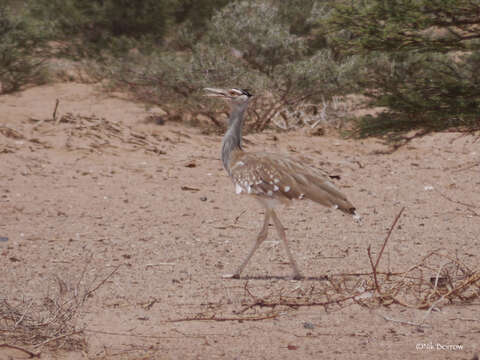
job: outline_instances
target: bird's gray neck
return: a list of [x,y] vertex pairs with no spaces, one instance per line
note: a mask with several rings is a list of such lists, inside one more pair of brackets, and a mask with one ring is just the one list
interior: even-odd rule
[[242,130],[244,114],[248,105],[248,101],[244,103],[239,105],[234,106],[230,115],[229,120],[228,129],[223,138],[222,145],[222,149],[221,156],[223,164],[225,169],[230,173],[230,156],[232,151],[236,149],[241,149],[242,134]]

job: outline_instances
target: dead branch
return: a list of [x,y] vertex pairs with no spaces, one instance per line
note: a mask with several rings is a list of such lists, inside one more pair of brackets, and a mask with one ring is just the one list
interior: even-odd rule
[[77,316],[81,308],[89,298],[117,272],[121,265],[117,266],[105,277],[100,280],[94,279],[84,284],[90,262],[87,258],[85,268],[79,273],[79,279],[70,284],[56,276],[56,292],[53,296],[49,294],[38,299],[18,301],[13,304],[4,299],[0,303],[0,317],[2,337],[12,342],[31,345],[35,348],[46,346],[63,347],[66,343],[72,349],[82,349],[85,345],[84,340],[76,335],[83,334],[83,330],[78,330],[76,322]]
[[280,315],[278,312],[273,314],[266,315],[260,316],[236,317],[218,317],[214,315],[209,317],[204,317],[200,316],[180,318],[178,319],[168,320],[165,322],[176,322],[199,321],[215,321],[219,322],[232,321],[240,321],[238,322],[247,321],[258,321],[270,319],[274,319]]
[[[292,308],[306,307],[319,306],[339,305],[344,302],[357,298],[362,294],[355,294],[350,296],[324,301],[311,300],[311,299],[297,301],[293,300],[289,300],[288,298],[276,300],[270,300],[270,301],[263,299],[257,299],[254,303],[250,304],[245,304],[249,310],[250,309],[257,306],[260,307],[270,307],[274,308],[280,306],[284,306]],[[244,312],[244,310],[241,311]]]
[[121,336],[139,338],[161,339],[173,339],[180,338],[177,336],[168,336],[152,335],[148,335],[134,334],[127,332],[115,332],[99,330],[88,329],[84,329],[84,333],[85,332],[96,334],[100,334],[117,336]]
[[451,172],[457,173],[455,172],[460,172],[468,170],[480,165],[480,162],[476,162],[476,163],[471,164],[467,166],[457,169],[456,169]]
[[392,232],[396,225],[400,217],[405,209],[405,207],[402,207],[402,208],[398,214],[397,215],[388,232],[376,261],[375,265],[375,269],[379,268],[378,267],[379,262],[387,243],[392,233]]
[[36,348],[42,347],[43,346],[47,344],[55,341],[73,336],[79,334],[83,332],[83,330],[79,330],[75,331],[57,336],[52,338],[47,339],[44,341],[34,346]]
[[[386,320],[419,327],[429,327],[425,323],[429,315],[442,304],[455,303],[473,304],[474,299],[480,298],[480,270],[472,271],[457,257],[442,254],[441,249],[436,249],[422,257],[418,263],[408,267],[406,271],[384,272],[377,271],[382,252],[374,260],[370,249],[369,254],[370,265],[373,271],[355,274],[339,274],[329,277],[327,282],[311,284],[307,290],[297,286],[293,290],[286,285],[262,295],[256,294],[249,286],[249,280],[242,285],[244,299],[237,309],[233,310],[235,316],[231,316],[231,303],[224,304],[215,303],[215,314],[203,312],[188,317],[171,320],[167,322],[202,321],[258,321],[272,319],[286,312],[305,307],[322,306],[327,312],[331,307],[341,308],[355,304],[369,308],[394,304],[409,308],[426,310],[422,320],[417,323],[383,317]],[[395,219],[383,243],[384,250],[402,214],[403,208]],[[211,303],[201,304],[212,311]],[[224,305],[228,313],[221,314]],[[271,309],[262,313],[263,308]],[[448,283],[442,280],[448,278]]]
[[380,260],[385,248],[388,241],[400,217],[405,209],[405,207],[403,207],[397,215],[392,224],[389,230],[378,255],[375,263],[374,265],[373,260],[371,254],[371,246],[369,245],[367,249],[367,251],[369,259],[371,265],[374,278],[376,290],[380,293],[381,293],[380,285],[379,285],[377,277],[377,270]]
[[380,294],[381,293],[380,286],[378,282],[376,268],[372,258],[371,251],[371,245],[369,245],[367,249],[367,252],[370,264],[372,268],[372,273],[374,278],[375,286],[376,292],[377,290]]
[[103,285],[116,273],[123,264],[120,264],[116,266],[112,272],[108,275],[93,288],[87,291],[83,297],[83,299],[87,299],[88,298]]
[[59,120],[57,120],[57,110],[59,105],[59,101],[60,102],[58,98],[57,97],[55,104],[54,110],[52,115],[52,119],[55,123],[55,125],[57,125]]
[[0,125],[0,134],[5,135],[3,136],[15,139],[24,139],[25,137],[18,131],[14,129],[4,125]]
[[452,199],[446,195],[439,191],[435,189],[436,192],[442,196],[442,197],[451,202],[454,203],[465,206],[465,207],[470,208],[478,208],[478,206],[471,204],[466,203],[456,200]]
[[380,314],[380,315],[384,320],[394,322],[403,324],[408,325],[410,325],[418,327],[432,327],[429,325],[422,324],[420,323],[416,323],[408,321],[395,319],[388,317],[384,315]]
[[16,321],[14,325],[14,329],[17,328],[18,325],[21,324],[21,323],[25,317],[25,316],[30,309],[33,303],[33,301],[32,299],[28,305],[20,318]]
[[246,209],[242,211],[239,215],[235,217],[234,222],[234,224],[238,224],[237,223],[242,215],[247,211]]
[[9,348],[21,351],[25,353],[31,358],[41,357],[40,356],[41,352],[35,352],[35,353],[27,349],[18,346],[5,343],[1,344],[0,343],[0,348],[2,347]]

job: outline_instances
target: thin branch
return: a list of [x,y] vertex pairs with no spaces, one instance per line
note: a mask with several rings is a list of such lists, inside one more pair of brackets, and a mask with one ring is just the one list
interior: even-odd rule
[[35,353],[31,351],[21,347],[5,343],[1,344],[0,343],[0,348],[3,347],[9,348],[21,351],[27,354],[28,354],[29,357],[32,358],[40,357],[41,352],[37,352]]
[[478,208],[478,206],[471,204],[466,203],[456,200],[452,199],[446,195],[439,191],[435,189],[435,191],[439,194],[444,198],[449,201],[457,204],[465,206],[468,208]]
[[475,167],[480,165],[480,162],[476,162],[476,163],[471,164],[465,167],[453,170],[452,172],[454,172],[454,173],[463,171],[468,170]]
[[405,207],[403,207],[397,215],[390,228],[384,241],[376,260],[375,264],[374,265],[371,253],[371,245],[368,246],[367,251],[369,259],[372,269],[376,289],[380,294],[381,292],[380,285],[379,285],[377,277],[377,270],[380,260],[385,248],[388,241],[401,215],[405,209]]
[[391,318],[381,314],[380,315],[384,320],[398,323],[420,327],[432,327],[429,325],[425,325],[420,323],[416,323],[408,321],[400,320]]
[[402,207],[402,208],[398,214],[397,215],[389,230],[389,231],[385,239],[379,254],[376,261],[375,265],[375,269],[377,269],[379,262],[387,243],[392,233],[392,232],[396,225],[400,217],[405,209],[405,207]]
[[373,264],[372,254],[370,251],[370,245],[369,244],[367,250],[368,258],[369,262],[370,260],[370,266],[372,267],[373,279],[375,282],[375,291],[376,289],[379,293],[383,292],[380,290],[380,284],[378,283],[377,274],[377,270],[374,263]]
[[[303,307],[320,306],[326,306],[336,304],[340,304],[349,300],[354,300],[362,294],[356,294],[339,299],[335,299],[324,301],[314,301],[298,302],[287,300],[281,299],[277,301],[266,301],[263,299],[257,299],[256,302],[247,306],[248,308],[252,308],[256,306],[263,307],[270,307],[285,306],[293,308]],[[366,293],[367,292],[374,289],[367,289]]]
[[55,341],[68,337],[78,334],[82,333],[84,331],[82,330],[78,330],[76,331],[75,331],[57,336],[52,338],[50,338],[34,346],[36,348],[43,346],[51,342]]
[[165,322],[176,322],[197,321],[215,321],[219,322],[230,321],[258,321],[270,319],[274,319],[280,315],[279,313],[270,314],[270,315],[251,317],[217,317],[214,315],[210,317],[190,317],[168,320]]
[[119,269],[123,264],[118,264],[111,273],[107,276],[96,286],[92,289],[86,292],[84,296],[83,295],[83,299],[87,299],[90,296],[104,284],[106,283],[106,281],[110,279]]
[[132,337],[136,338],[140,338],[161,339],[177,339],[181,337],[175,336],[166,336],[152,335],[148,335],[134,334],[126,332],[116,332],[97,330],[89,329],[85,329],[84,332],[99,334],[118,336]]
[[14,329],[17,328],[18,325],[21,324],[21,323],[25,317],[30,308],[33,303],[33,299],[32,299],[26,308],[22,315],[19,319],[14,325]]
[[57,97],[53,113],[52,118],[56,125],[57,125],[60,119],[57,122],[57,110],[59,105],[59,101],[60,102],[58,98]]

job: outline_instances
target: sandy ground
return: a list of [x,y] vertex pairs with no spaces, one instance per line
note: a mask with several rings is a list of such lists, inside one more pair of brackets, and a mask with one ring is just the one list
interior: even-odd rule
[[[440,254],[424,267],[426,280],[444,272],[449,258],[478,273],[480,249],[480,141],[454,133],[432,135],[415,141],[390,155],[378,140],[353,141],[330,136],[309,136],[302,130],[285,133],[268,132],[246,136],[248,151],[274,151],[301,158],[342,178],[336,183],[356,206],[364,219],[358,224],[351,217],[304,200],[278,212],[305,280],[293,281],[283,246],[270,226],[270,236],[251,260],[241,279],[223,279],[221,275],[232,272],[246,255],[261,225],[263,214],[255,200],[237,195],[219,160],[220,135],[203,135],[201,129],[168,122],[162,126],[143,122],[146,117],[160,110],[109,96],[94,86],[70,83],[41,86],[11,95],[0,95],[0,301],[16,304],[40,303],[44,297],[89,289],[91,293],[76,314],[76,329],[81,329],[82,347],[56,341],[36,348],[29,345],[15,344],[41,352],[41,358],[110,359],[472,359],[480,350],[480,299],[473,292],[470,299],[441,301],[429,311],[392,302],[381,304],[367,301],[373,292],[365,292],[363,301],[343,301],[322,306],[314,301],[329,302],[321,292],[332,284],[346,273],[361,280],[353,291],[371,284],[371,267],[367,253],[369,244],[375,258],[396,215],[406,207],[385,249],[378,269],[398,273],[418,264],[430,253]],[[0,346],[0,358],[27,356],[24,352]],[[330,294],[333,301],[349,293],[343,289]],[[56,97],[60,100],[56,121],[51,120]],[[0,330],[0,340],[12,344],[8,333]],[[284,298],[305,306],[285,305]]]

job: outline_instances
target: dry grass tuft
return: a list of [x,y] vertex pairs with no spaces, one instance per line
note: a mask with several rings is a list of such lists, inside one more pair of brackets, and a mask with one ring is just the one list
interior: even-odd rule
[[0,126],[0,153],[9,153],[14,152],[20,148],[19,141],[26,142],[32,148],[48,149],[52,148],[63,149],[70,151],[80,151],[88,153],[103,153],[110,152],[114,153],[121,149],[136,151],[152,152],[156,154],[167,154],[162,148],[164,138],[159,133],[135,130],[132,126],[92,115],[88,116],[78,114],[66,113],[60,115],[58,110],[62,107],[58,98],[54,105],[52,117],[41,119],[30,118],[28,123],[24,124],[16,129],[11,127]]
[[79,313],[85,304],[101,286],[105,284],[118,270],[120,266],[115,267],[108,275],[101,279],[95,274],[92,279],[88,274],[96,272],[87,271],[90,261],[87,261],[83,270],[77,278],[67,282],[58,276],[54,275],[53,285],[47,289],[47,293],[43,296],[29,299],[24,297],[20,299],[12,298],[5,298],[0,300],[0,342],[5,346],[15,348],[22,346],[26,346],[38,352],[44,347],[57,350],[85,350],[86,346],[83,330],[78,324]]
[[[143,150],[153,152],[159,154],[164,154],[164,151],[159,148],[160,141],[153,135],[136,131],[128,125],[98,117],[94,115],[88,116],[70,113],[66,113],[61,116],[57,116],[58,99],[57,101],[52,118],[43,120],[31,119],[36,124],[32,127],[33,133],[37,133],[42,137],[62,134],[66,134],[63,146],[68,150],[81,150],[101,152],[108,148],[115,149]],[[44,142],[36,141],[41,143],[47,147],[52,146]]]

